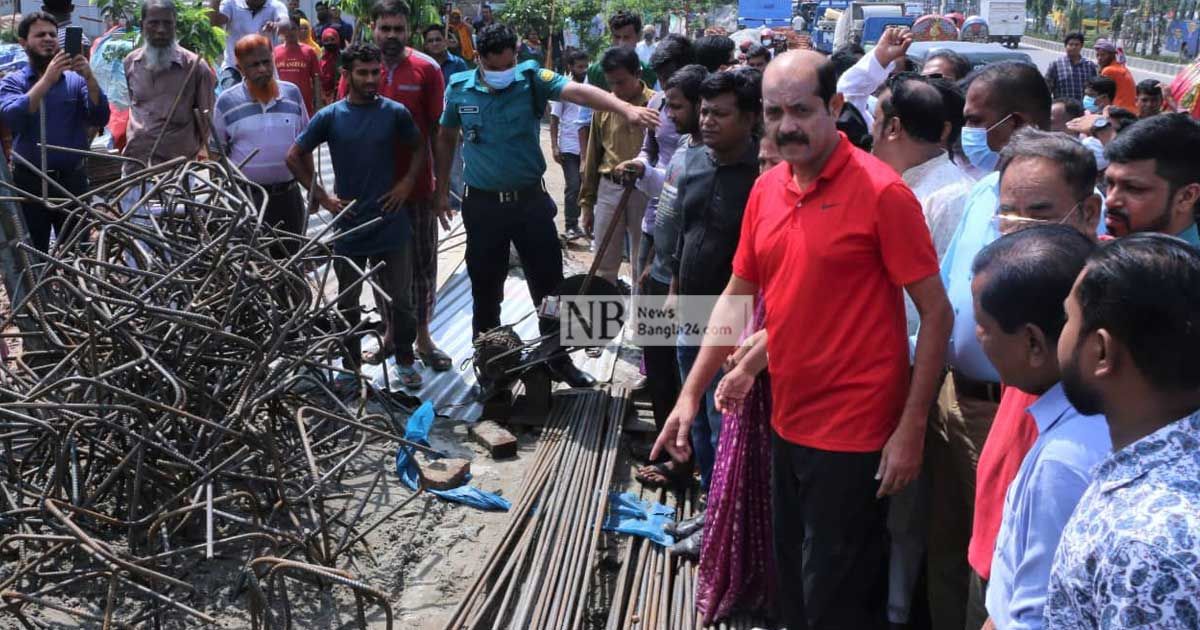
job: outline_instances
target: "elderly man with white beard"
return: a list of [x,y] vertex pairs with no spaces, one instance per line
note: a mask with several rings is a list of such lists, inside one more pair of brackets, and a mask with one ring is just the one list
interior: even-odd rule
[[132,52],[123,60],[131,105],[124,155],[148,163],[156,164],[181,156],[193,158],[205,151],[209,132],[209,115],[215,99],[215,76],[210,67],[197,55],[179,46],[176,40],[176,8],[173,0],[146,0],[141,7],[142,26],[145,44]]

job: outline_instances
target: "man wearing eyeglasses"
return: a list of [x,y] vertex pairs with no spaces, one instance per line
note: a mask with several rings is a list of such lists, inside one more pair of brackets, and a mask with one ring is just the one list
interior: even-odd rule
[[999,236],[994,223],[999,199],[999,155],[1020,128],[1049,129],[1051,97],[1048,87],[1035,66],[1016,62],[1001,62],[985,66],[967,90],[961,141],[966,157],[982,176],[969,195],[962,218],[941,263],[941,275],[956,316],[947,357],[949,375],[939,396],[937,420],[930,426],[927,460],[931,490],[929,550],[932,567],[937,556],[936,584],[961,584],[971,576],[971,597],[964,607],[961,591],[934,597],[934,629],[980,627],[987,617],[982,601],[1006,486],[995,472],[1018,467],[1022,459],[1002,457],[992,464],[979,455],[996,418],[1001,393],[1000,378],[975,336],[971,265],[977,253]]
[[1097,171],[1093,153],[1080,142],[1065,134],[1050,133],[1028,128],[1017,132],[1001,154],[999,201],[995,222],[998,234],[1008,234],[1034,225],[1065,224],[1075,228],[1094,239],[1101,212],[1101,197],[1095,190]]

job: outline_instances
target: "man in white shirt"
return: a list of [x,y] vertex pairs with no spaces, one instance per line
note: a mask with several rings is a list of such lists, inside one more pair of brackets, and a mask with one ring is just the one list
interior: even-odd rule
[[[915,76],[890,81],[879,94],[872,116],[873,154],[898,172],[920,202],[940,262],[957,227],[974,182],[949,159],[949,155],[943,147],[945,138],[957,133],[956,121],[962,119],[949,114],[955,108],[962,109],[962,99],[952,88],[943,92],[935,83],[941,80]],[[927,490],[923,481],[919,479],[894,496],[889,507],[888,526],[891,537],[889,579],[888,620],[894,624],[908,624],[917,576],[920,571],[926,539]],[[911,299],[906,294],[905,299],[909,338],[913,339],[919,329],[919,315]]]
[[242,82],[242,77],[237,68],[237,61],[234,49],[237,42],[246,35],[263,33],[274,45],[274,37],[277,25],[281,22],[289,19],[286,5],[279,0],[211,0],[210,5],[211,12],[209,16],[211,24],[225,29],[227,37],[219,84],[223,90]]
[[[581,162],[581,150],[580,127],[584,124],[581,120],[581,107],[573,103],[552,100],[551,105],[550,133],[553,159],[562,166],[565,182],[564,203],[565,234],[570,240],[585,236],[579,227],[580,210],[578,200],[581,182],[580,168]],[[569,52],[564,60],[573,80],[579,82],[585,81],[589,58],[586,52],[576,49]]]
[[[650,64],[651,58],[656,49],[655,34],[655,27],[652,25],[647,25],[643,28],[642,35],[642,40],[636,44],[635,49],[640,61],[644,64]],[[648,86],[652,88],[655,86]]]

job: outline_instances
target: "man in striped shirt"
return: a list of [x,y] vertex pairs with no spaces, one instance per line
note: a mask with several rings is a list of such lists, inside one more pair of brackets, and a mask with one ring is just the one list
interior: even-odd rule
[[[253,33],[242,38],[234,45],[237,68],[244,81],[223,92],[217,100],[213,120],[213,133],[223,153],[240,166],[248,178],[261,186],[267,197],[263,225],[276,227],[288,233],[303,235],[306,229],[307,215],[300,189],[286,163],[287,152],[310,122],[299,86],[275,78],[274,54],[269,39]],[[260,205],[262,192],[255,186],[250,190]],[[288,252],[294,252],[299,244],[293,241],[287,247]]]

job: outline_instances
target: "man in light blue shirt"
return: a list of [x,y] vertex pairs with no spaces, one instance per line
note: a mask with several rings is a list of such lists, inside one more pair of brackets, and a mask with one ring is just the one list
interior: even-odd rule
[[[935,628],[965,628],[967,609],[961,593],[971,571],[966,559],[974,511],[976,463],[994,417],[1000,397],[1000,377],[975,338],[975,322],[971,291],[971,265],[978,251],[998,237],[994,223],[999,193],[999,173],[992,173],[976,183],[966,202],[963,216],[941,262],[941,276],[956,317],[946,358],[951,372],[938,399],[938,409],[927,440],[926,466],[930,481],[929,573],[931,577],[931,611]],[[964,152],[973,166],[985,172],[996,170],[1000,153],[1017,129],[1029,126],[1045,129],[1049,127],[1051,99],[1045,82],[1034,66],[1009,61],[986,66],[968,87],[961,138]]]
[[1037,425],[1038,435],[1007,491],[987,589],[986,606],[991,621],[1000,630],[1041,628],[1051,563],[1063,528],[1091,479],[1091,471],[1112,449],[1104,417],[1082,415],[1067,401],[1060,380],[1056,345],[1066,319],[1063,304],[1095,243],[1090,237],[1071,225],[1037,225],[1006,235],[984,248],[974,260],[972,288],[978,340],[1006,384],[1041,397],[1026,410]]

